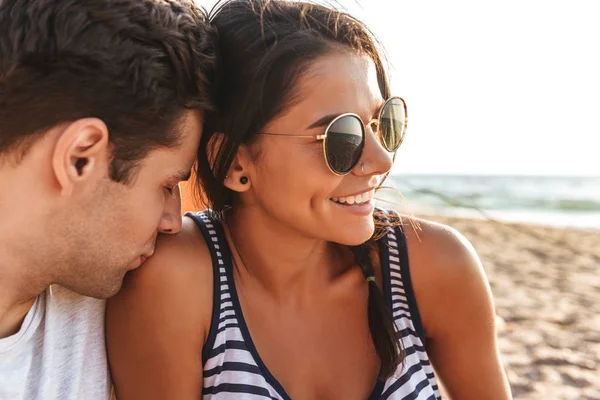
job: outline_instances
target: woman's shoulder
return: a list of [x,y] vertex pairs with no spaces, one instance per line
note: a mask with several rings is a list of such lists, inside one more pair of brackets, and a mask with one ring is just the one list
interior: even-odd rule
[[389,226],[401,227],[412,257],[410,258],[426,258],[427,262],[432,263],[432,268],[440,267],[443,268],[451,267],[446,263],[438,263],[444,260],[449,256],[459,260],[470,259],[471,256],[476,255],[472,245],[459,231],[447,225],[410,215],[402,214],[394,210],[379,210],[378,217],[386,220]]
[[[430,263],[432,268],[458,268],[465,267],[464,262],[469,260],[476,255],[474,248],[467,238],[461,233],[453,227],[440,223],[425,219],[412,216],[403,215],[399,215],[405,235],[407,244],[411,253],[417,258],[426,260],[429,265]],[[448,263],[449,259],[457,261],[456,264]]]
[[154,254],[143,265],[127,274],[120,292],[109,301],[109,311],[116,309],[115,314],[120,314],[117,309],[129,309],[143,311],[148,314],[155,310],[156,314],[152,319],[158,318],[158,314],[163,315],[170,321],[155,320],[156,322],[173,324],[174,320],[185,321],[188,327],[195,330],[200,329],[207,335],[211,319],[213,298],[213,271],[211,254],[204,237],[197,223],[191,217],[183,217],[181,232],[171,235],[159,235]]
[[171,235],[159,235],[156,242],[155,254],[150,258],[139,268],[131,272],[128,277],[132,281],[149,284],[159,282],[166,289],[179,290],[193,286],[196,290],[200,288],[212,289],[212,261],[210,252],[205,239],[197,223],[191,217],[183,217],[181,232]]
[[165,274],[172,278],[183,277],[191,278],[201,274],[207,274],[212,275],[212,260],[210,251],[205,238],[199,225],[201,220],[198,216],[203,214],[197,213],[193,215],[188,214],[182,218],[182,228],[177,234],[159,235],[156,242],[156,247],[154,255],[141,267],[134,271],[134,274],[142,274],[146,275],[155,274]]

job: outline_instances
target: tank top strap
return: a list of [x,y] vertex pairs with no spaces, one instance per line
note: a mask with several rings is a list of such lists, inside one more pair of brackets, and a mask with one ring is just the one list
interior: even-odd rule
[[217,335],[224,330],[230,327],[237,326],[237,319],[235,310],[232,301],[232,282],[230,282],[230,273],[232,268],[231,261],[231,254],[225,236],[223,225],[219,218],[210,210],[205,210],[193,213],[189,212],[185,214],[188,217],[192,218],[200,228],[210,252],[213,266],[213,308],[211,320],[211,326],[207,340],[203,348],[203,361],[206,361],[210,356],[209,352],[214,346]]
[[394,318],[398,323],[401,318],[405,325],[408,321],[406,328],[412,334],[418,336],[425,345],[426,338],[417,304],[410,274],[409,256],[404,223],[401,216],[391,210],[386,212],[388,216],[388,221],[398,221],[397,225],[389,228],[385,235],[380,241],[381,266],[383,279],[383,287],[386,298],[391,307]]

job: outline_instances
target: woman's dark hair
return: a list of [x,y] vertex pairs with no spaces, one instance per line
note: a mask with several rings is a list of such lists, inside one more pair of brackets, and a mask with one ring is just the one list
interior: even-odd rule
[[[236,204],[236,193],[224,186],[223,182],[240,145],[253,143],[265,125],[300,100],[297,83],[314,61],[333,51],[348,51],[368,55],[375,64],[380,91],[383,98],[391,96],[382,58],[377,49],[377,43],[372,34],[364,24],[346,13],[320,5],[303,2],[275,0],[229,0],[218,4],[209,15],[210,21],[217,31],[219,57],[214,96],[217,111],[206,115],[205,130],[199,147],[197,173],[202,200],[220,217]],[[397,337],[391,310],[377,284],[369,280],[369,296],[368,315],[370,332],[381,363],[381,378],[390,377],[405,357]],[[363,245],[350,247],[365,276],[374,276],[371,252],[376,245],[376,237],[382,235],[389,227],[380,218],[376,218],[377,231],[375,237]],[[216,131],[222,133],[217,149],[213,148]]]

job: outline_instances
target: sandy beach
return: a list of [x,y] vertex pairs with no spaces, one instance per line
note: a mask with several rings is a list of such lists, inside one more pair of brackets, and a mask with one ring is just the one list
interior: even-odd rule
[[600,399],[600,232],[559,229],[527,225],[503,224],[496,222],[428,216],[424,218],[450,225],[460,231],[473,243],[481,258],[493,291],[498,318],[498,332],[500,348],[515,399]]

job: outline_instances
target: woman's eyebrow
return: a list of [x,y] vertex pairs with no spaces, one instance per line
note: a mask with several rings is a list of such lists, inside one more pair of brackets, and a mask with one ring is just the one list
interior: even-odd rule
[[313,129],[319,127],[323,127],[328,125],[338,116],[342,114],[329,114],[319,119],[315,122],[306,128],[309,129]]
[[[330,114],[323,117],[314,122],[314,123],[307,127],[307,129],[312,129],[320,127],[324,127],[328,125],[337,117],[343,113],[339,113],[337,114]],[[378,116],[381,110],[385,103],[385,100],[381,100],[377,106],[376,106],[372,115],[372,119]]]

